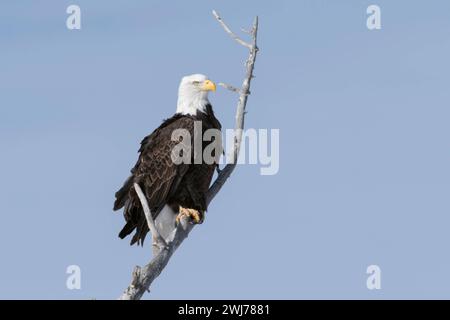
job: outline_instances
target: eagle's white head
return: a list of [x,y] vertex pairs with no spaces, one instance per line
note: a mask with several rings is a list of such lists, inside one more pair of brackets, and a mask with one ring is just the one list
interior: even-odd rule
[[177,113],[193,115],[197,115],[197,111],[205,112],[205,108],[208,103],[209,105],[208,95],[209,91],[216,91],[216,85],[204,75],[200,74],[193,74],[182,78],[179,88],[178,96],[177,109]]

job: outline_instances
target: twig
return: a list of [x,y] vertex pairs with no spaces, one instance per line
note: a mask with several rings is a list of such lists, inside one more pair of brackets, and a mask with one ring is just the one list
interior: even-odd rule
[[136,183],[134,183],[134,188],[139,198],[146,218],[148,226],[151,232],[153,240],[152,247],[153,245],[153,254],[155,255],[163,248],[167,246],[167,244],[163,237],[162,238],[160,234],[157,229],[153,218],[146,198],[140,186]]
[[[251,44],[245,42],[236,36],[227,26],[214,10],[213,14],[228,34],[235,40],[251,50],[246,63],[246,75],[241,89],[234,88],[239,92],[239,99],[236,112],[235,135],[232,154],[233,158],[233,162],[228,164],[221,170],[216,179],[208,191],[206,196],[208,205],[217,194],[230,176],[236,166],[242,139],[242,133],[244,126],[245,112],[248,96],[250,93],[250,86],[253,75],[254,66],[258,50],[257,43],[258,21],[258,17],[255,18],[251,32],[252,40]],[[137,267],[134,272],[131,283],[119,299],[124,300],[137,300],[141,298],[144,293],[148,291],[151,284],[159,275],[168,263],[172,255],[189,234],[195,225],[190,224],[186,219],[183,219],[166,239],[167,246],[164,246],[145,267],[141,268]]]
[[233,32],[231,30],[225,23],[223,20],[215,10],[212,11],[212,12],[214,16],[218,21],[227,33],[236,41],[240,44],[246,47],[251,50],[252,49],[252,45],[246,42],[241,39]]
[[217,84],[233,92],[240,93],[240,89],[228,84],[220,82],[220,83]]

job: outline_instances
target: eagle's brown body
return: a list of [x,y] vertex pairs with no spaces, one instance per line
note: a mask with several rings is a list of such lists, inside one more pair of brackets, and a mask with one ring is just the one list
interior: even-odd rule
[[[217,164],[207,164],[203,161],[199,164],[194,164],[194,152],[192,152],[192,161],[188,164],[175,164],[172,159],[172,150],[180,142],[171,140],[173,130],[186,129],[194,140],[194,121],[201,121],[202,127],[202,133],[209,129],[221,129],[220,123],[214,115],[211,105],[207,105],[204,113],[199,111],[194,115],[175,114],[172,118],[166,120],[150,135],[142,140],[139,158],[124,186],[116,194],[116,200],[114,206],[114,210],[124,209],[126,224],[119,235],[122,239],[136,230],[130,244],[138,243],[142,244],[149,229],[139,200],[133,187],[134,183],[139,184],[145,194],[154,219],[158,216],[163,207],[167,204],[177,214],[180,206],[197,210],[202,214],[207,210],[206,195]],[[203,142],[203,150],[209,142]]]

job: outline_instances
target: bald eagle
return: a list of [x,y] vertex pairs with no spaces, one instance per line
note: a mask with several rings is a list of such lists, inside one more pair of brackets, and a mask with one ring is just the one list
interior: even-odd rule
[[[134,183],[138,184],[144,192],[154,219],[164,210],[168,211],[177,216],[177,222],[181,216],[189,216],[192,223],[202,223],[207,209],[206,197],[217,163],[207,163],[202,159],[200,163],[193,160],[188,163],[175,164],[171,155],[174,148],[180,141],[172,139],[172,133],[178,129],[186,129],[193,138],[195,122],[201,123],[202,136],[207,129],[221,129],[221,124],[215,116],[211,105],[208,99],[208,92],[216,90],[216,85],[204,75],[196,74],[182,78],[179,88],[176,114],[166,120],[152,133],[142,140],[137,163],[132,169],[130,175],[122,187],[115,195],[114,211],[122,209],[126,223],[118,235],[122,239],[135,231],[130,244],[142,244],[149,230],[141,204],[134,188]],[[202,141],[202,151],[206,147],[206,143]]]

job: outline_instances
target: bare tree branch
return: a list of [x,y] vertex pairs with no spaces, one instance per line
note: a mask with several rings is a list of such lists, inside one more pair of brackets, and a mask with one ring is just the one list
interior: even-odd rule
[[177,225],[168,239],[168,246],[162,248],[147,265],[142,268],[136,266],[132,274],[132,279],[131,283],[118,300],[139,300],[145,292],[149,292],[150,285],[161,273],[169,261],[172,255],[187,237],[195,225],[189,223],[186,219],[182,219],[180,224]]
[[[235,134],[231,162],[226,165],[219,173],[216,179],[208,191],[207,196],[208,205],[221,189],[236,167],[238,157],[241,145],[246,109],[247,98],[250,93],[250,86],[253,75],[254,67],[258,50],[257,43],[258,21],[258,17],[255,18],[251,31],[252,43],[247,43],[236,36],[224,22],[217,12],[213,11],[214,16],[229,35],[236,41],[250,50],[249,56],[246,62],[246,76],[240,89],[224,84],[224,87],[232,91],[239,93],[239,98],[236,111]],[[166,245],[160,245],[154,246],[154,252],[153,259],[144,268],[136,267],[133,272],[131,283],[119,299],[124,300],[137,300],[141,298],[145,292],[149,290],[151,283],[158,277],[169,261],[172,255],[187,237],[195,225],[190,224],[187,219],[183,219],[165,239]],[[148,222],[155,230],[150,230],[158,236],[160,236],[150,213],[150,219],[147,218]],[[154,242],[158,240],[154,239]]]
[[237,88],[231,85],[224,83],[221,82],[217,84],[221,86],[223,87],[224,87],[224,88],[236,93],[240,93],[240,88]]
[[153,254],[156,255],[160,249],[166,247],[167,245],[166,241],[161,236],[156,226],[154,221],[145,195],[140,187],[137,183],[134,183],[134,188],[139,198],[146,218],[149,229],[152,235],[153,241],[152,240]]
[[212,11],[212,12],[214,16],[222,26],[227,33],[236,41],[240,44],[246,47],[250,50],[252,49],[252,45],[246,42],[241,39],[233,32],[231,30],[225,23],[215,10]]
[[254,66],[256,61],[256,57],[259,50],[257,46],[257,42],[258,24],[259,24],[258,17],[255,17],[251,33],[252,37],[252,43],[249,57],[246,62],[246,75],[244,79],[240,93],[236,114],[235,130],[234,147],[232,153],[232,162],[226,165],[210,188],[207,195],[207,203],[209,204],[211,201],[220,190],[228,178],[230,177],[236,166],[239,154],[242,139],[242,135],[244,127],[244,123],[246,111],[246,105],[250,90],[251,81],[253,77]]

